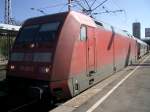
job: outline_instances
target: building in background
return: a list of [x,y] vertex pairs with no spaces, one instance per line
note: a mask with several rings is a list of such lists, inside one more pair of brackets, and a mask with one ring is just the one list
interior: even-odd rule
[[145,28],[145,37],[149,37],[150,39],[150,28]]
[[133,36],[134,36],[140,39],[141,39],[141,27],[140,22],[135,22],[135,24],[134,22],[132,26]]

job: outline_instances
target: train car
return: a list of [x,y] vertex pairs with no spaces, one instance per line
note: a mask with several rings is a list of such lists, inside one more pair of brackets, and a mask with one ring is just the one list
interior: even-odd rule
[[83,14],[73,11],[50,15],[28,19],[24,24],[21,29],[15,41],[15,43],[11,51],[11,55],[9,60],[7,74],[7,78],[9,85],[14,87],[18,90],[22,89],[26,91],[29,89],[33,96],[39,97],[40,99],[45,98],[52,98],[55,100],[67,99],[73,97],[97,83],[102,80],[108,77],[115,72],[120,70],[137,60],[137,49],[136,40],[126,32],[117,29],[112,26],[99,22],[95,21],[91,18]]
[[150,51],[148,50],[149,46],[149,45],[143,41],[137,38],[134,39],[137,41],[137,45],[138,51],[137,50],[138,55],[138,59],[139,59]]

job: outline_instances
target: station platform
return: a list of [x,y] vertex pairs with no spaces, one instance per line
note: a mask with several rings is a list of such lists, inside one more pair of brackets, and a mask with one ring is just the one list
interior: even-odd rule
[[91,88],[61,105],[58,107],[48,112],[150,112],[150,54],[148,54],[142,58],[140,62],[136,63],[131,66],[129,66],[123,70],[119,72],[116,73],[110,77]]

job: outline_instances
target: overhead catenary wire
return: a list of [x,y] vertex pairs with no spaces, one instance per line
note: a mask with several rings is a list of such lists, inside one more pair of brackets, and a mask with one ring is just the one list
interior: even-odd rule
[[91,7],[90,5],[87,0],[82,0],[88,5],[88,9],[86,8],[82,5],[81,4],[79,1],[75,0],[74,0],[82,9],[83,13],[87,14],[88,15],[92,16],[92,12],[93,12],[98,8],[104,4],[104,3],[108,1],[109,0],[105,0],[98,5],[96,7],[92,8],[93,5],[95,4],[96,0],[93,1]]
[[97,0],[94,0],[90,7],[92,8],[92,7],[95,3]]
[[123,12],[123,10],[117,10],[111,11],[105,10],[107,11],[96,13],[91,13],[95,15],[105,13],[114,13],[119,12]]
[[87,10],[84,6],[80,4],[78,0],[74,0],[82,9],[82,10],[86,11]]
[[[78,4],[82,5],[81,4],[81,1],[85,1],[83,2],[86,3],[88,6],[88,8],[85,8],[83,4],[82,7],[81,6],[83,13],[84,13],[94,18],[94,15],[103,14],[107,13],[108,14],[113,13],[114,14],[120,12],[124,12],[125,14],[125,10],[119,9],[121,10],[117,9],[119,10],[110,10],[108,9],[104,6],[103,5],[109,0],[104,0],[96,6],[95,5],[96,1],[97,3],[97,0],[93,0],[93,3],[92,1],[90,5],[88,2],[88,0],[80,0],[80,4],[78,0]],[[105,11],[97,13],[96,14],[95,10],[100,7]],[[74,0],[75,2],[77,1],[75,0]],[[95,7],[93,8],[94,5]]]
[[49,6],[38,8],[31,8],[29,9],[37,11],[43,14],[44,15],[49,14],[44,11],[45,9],[57,7],[61,6],[65,7],[64,6],[68,5],[68,3],[55,3],[57,4],[53,4]]
[[90,10],[91,8],[87,0],[84,0],[87,5]]
[[41,9],[31,8],[29,9],[37,11],[43,14],[44,15],[48,14],[43,10]]
[[38,8],[40,9],[44,9],[56,7],[66,5],[68,5],[68,3],[56,3],[58,4],[53,4],[46,7]]
[[[125,9],[123,7],[124,18],[125,16],[125,21],[126,23],[128,19],[127,14]],[[115,0],[111,0],[115,6],[116,6],[120,9],[122,8],[117,4]]]
[[101,6],[109,0],[104,0],[104,1],[94,8],[91,10],[93,11],[97,9],[97,8]]
[[[91,1],[91,5],[88,0],[68,0],[68,2],[66,3],[59,3],[53,4],[49,6],[36,9],[37,8],[31,8],[31,10],[35,10],[43,14],[47,14],[44,10],[48,8],[52,8],[60,6],[62,6],[61,10],[66,6],[68,6],[68,10],[71,10],[71,6],[73,9],[74,5],[77,9],[77,7],[81,9],[79,10],[82,10],[82,12],[92,17],[94,15],[106,13],[110,13],[123,12],[123,10],[115,10],[111,11],[107,9],[105,9],[107,8],[102,5],[104,4],[109,0],[104,0],[96,6],[95,5],[95,3],[98,3],[97,0],[95,0]],[[101,7],[105,10],[105,11],[97,13],[94,11],[98,8]],[[87,6],[89,7],[85,7],[85,5]],[[93,7],[94,5],[95,7]]]
[[107,7],[103,6],[101,7],[107,12],[109,12],[109,10],[105,8]]
[[39,8],[37,9],[44,10],[50,8],[58,7],[61,6],[65,7],[66,6],[70,7],[70,8],[74,6],[72,4],[76,3],[83,9],[85,9],[84,6],[79,3],[81,1],[79,0],[68,0],[68,2],[67,3],[61,2],[63,3],[58,3],[54,4],[44,7]]

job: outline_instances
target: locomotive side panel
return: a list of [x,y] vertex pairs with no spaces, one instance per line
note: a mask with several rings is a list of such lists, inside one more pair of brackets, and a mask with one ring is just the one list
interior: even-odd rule
[[79,37],[76,40],[73,53],[71,67],[70,75],[73,76],[74,96],[75,95],[84,90],[88,88],[94,84],[95,82],[94,75],[96,66],[95,55],[95,28],[89,26],[83,25],[81,25],[80,29],[80,33]]
[[113,49],[114,41],[113,43],[114,36],[113,38],[114,34],[110,31],[106,31],[106,30],[102,28],[98,28],[97,30],[96,28],[96,35],[95,33],[96,39],[96,64],[97,70],[96,68],[96,73],[95,77],[96,81],[97,82],[107,77],[111,74],[113,73],[114,62],[113,59]]
[[131,45],[132,45],[131,49],[132,53],[131,51],[132,55],[132,58],[131,56],[132,63],[131,64],[136,62],[137,60],[137,49],[138,51],[137,46],[136,40],[132,37],[131,40]]
[[114,44],[114,55],[115,67],[115,71],[119,71],[119,70],[124,68],[125,67],[129,65],[127,64],[129,64],[131,60],[131,54],[132,56],[131,51],[132,46],[130,42],[130,38],[124,36],[119,34],[117,34],[115,35]]

